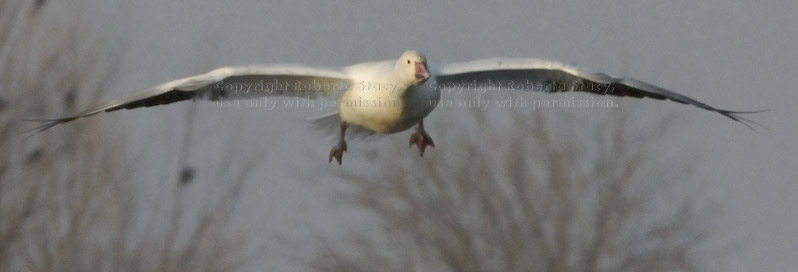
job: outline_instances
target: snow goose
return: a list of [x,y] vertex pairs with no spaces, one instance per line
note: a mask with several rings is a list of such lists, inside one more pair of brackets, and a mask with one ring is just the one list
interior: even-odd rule
[[176,80],[154,87],[140,94],[115,100],[76,114],[50,120],[31,120],[47,122],[31,130],[34,134],[60,124],[103,112],[154,106],[188,100],[223,100],[246,99],[269,96],[319,97],[324,96],[338,98],[338,112],[320,118],[315,121],[321,123],[337,123],[339,137],[337,144],[330,151],[328,161],[336,160],[340,165],[343,153],[347,150],[345,136],[348,128],[354,127],[362,131],[388,134],[403,131],[415,125],[415,130],[410,139],[410,146],[417,145],[422,157],[427,146],[435,147],[433,141],[423,127],[423,119],[436,107],[443,89],[500,89],[553,92],[570,91],[581,91],[601,95],[626,96],[640,98],[666,99],[715,112],[750,127],[753,122],[739,115],[761,111],[733,111],[716,108],[681,94],[634,79],[617,77],[582,69],[560,62],[535,59],[488,59],[443,65],[437,70],[430,70],[424,55],[415,51],[407,51],[397,60],[363,63],[337,69],[325,69],[294,65],[250,66],[223,67],[203,74]]

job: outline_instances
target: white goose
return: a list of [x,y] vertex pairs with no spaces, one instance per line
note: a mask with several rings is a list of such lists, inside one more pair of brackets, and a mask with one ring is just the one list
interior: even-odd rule
[[476,89],[490,88],[553,92],[564,91],[581,91],[604,95],[642,97],[666,99],[712,111],[749,126],[755,123],[738,115],[762,111],[730,111],[713,107],[678,93],[630,78],[621,78],[592,72],[559,62],[534,59],[489,59],[443,65],[438,71],[429,71],[425,56],[415,51],[407,51],[398,60],[364,63],[338,69],[323,69],[300,66],[237,66],[220,68],[207,73],[172,81],[152,88],[138,95],[111,101],[80,113],[61,118],[30,121],[43,121],[48,123],[31,130],[36,133],[66,122],[103,112],[153,106],[187,100],[203,99],[214,100],[245,99],[267,96],[283,96],[312,97],[327,96],[339,98],[337,113],[319,118],[317,122],[328,123],[333,121],[340,124],[339,140],[329,153],[329,163],[334,158],[340,164],[347,147],[344,135],[350,126],[376,133],[396,133],[417,125],[416,131],[411,135],[410,146],[417,145],[422,157],[427,146],[435,147],[432,139],[424,129],[423,120],[436,106],[440,98],[440,90],[447,88]]

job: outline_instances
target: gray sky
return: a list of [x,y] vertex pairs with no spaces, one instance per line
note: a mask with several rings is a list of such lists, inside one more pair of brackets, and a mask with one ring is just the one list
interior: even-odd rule
[[[704,159],[700,176],[715,180],[713,187],[727,195],[729,211],[735,222],[734,230],[748,247],[730,262],[730,271],[788,271],[798,267],[798,201],[796,125],[798,94],[798,54],[794,52],[798,39],[798,2],[726,0],[683,1],[500,1],[501,5],[474,0],[432,4],[416,0],[377,4],[366,1],[287,1],[278,4],[252,0],[232,2],[188,0],[176,1],[143,0],[125,4],[126,15],[119,18],[130,25],[130,41],[118,85],[102,100],[130,94],[162,82],[231,64],[298,63],[326,66],[342,66],[360,62],[395,58],[405,50],[414,49],[424,52],[432,64],[489,57],[535,57],[564,61],[610,73],[626,75],[672,89],[715,106],[736,110],[772,110],[750,117],[769,128],[753,131],[715,114],[679,104],[621,99],[620,104],[639,103],[638,111],[655,121],[657,115],[683,111],[687,124],[675,149],[699,149]],[[331,139],[307,134],[301,119],[318,113],[293,110],[272,111],[222,110],[209,103],[198,106],[195,142],[208,148],[194,153],[191,160],[199,166],[219,163],[213,157],[202,155],[226,152],[218,139],[237,133],[242,144],[259,146],[272,159],[258,171],[258,181],[247,190],[245,210],[254,216],[245,226],[265,240],[276,233],[296,229],[294,224],[307,223],[324,227],[323,192],[309,191],[313,186],[293,180],[305,178],[297,170],[335,171],[326,159]],[[163,177],[164,160],[160,160],[182,133],[187,104],[114,114],[108,122],[119,122],[127,135],[128,156],[153,169],[151,176],[140,177],[148,185]],[[359,158],[349,151],[344,166],[357,169]],[[365,143],[359,148],[379,148],[379,144]],[[401,155],[416,156],[411,151],[401,150]],[[446,152],[440,146],[431,152]],[[299,210],[311,214],[294,215]]]

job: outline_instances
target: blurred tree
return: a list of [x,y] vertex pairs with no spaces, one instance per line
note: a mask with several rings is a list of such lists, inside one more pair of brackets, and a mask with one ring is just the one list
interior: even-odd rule
[[181,208],[184,197],[181,193],[193,175],[183,175],[184,185],[174,180],[164,182],[175,193],[160,203],[159,209],[173,212],[157,213],[147,212],[141,202],[146,202],[138,188],[131,183],[132,172],[137,171],[134,162],[128,162],[119,153],[123,148],[122,136],[102,127],[96,118],[59,127],[23,140],[21,133],[36,124],[22,123],[23,119],[59,116],[92,106],[113,81],[122,56],[125,30],[117,14],[110,14],[90,1],[65,2],[0,0],[0,139],[0,271],[234,271],[242,262],[243,239],[228,234],[230,221],[240,189],[256,160],[248,160],[239,165],[222,164],[215,178],[229,182],[225,189],[209,192],[206,205],[186,210]]
[[476,115],[463,114],[465,109],[453,109],[443,113],[458,116],[442,117],[430,127],[438,149],[421,159],[407,154],[380,155],[381,149],[404,150],[408,143],[397,138],[391,147],[372,148],[364,156],[375,162],[365,168],[375,171],[342,171],[344,202],[364,209],[377,218],[376,227],[358,230],[342,239],[323,238],[321,253],[308,263],[316,271],[676,271],[704,271],[717,266],[724,246],[713,244],[718,233],[719,205],[704,196],[701,183],[691,180],[697,160],[693,154],[673,154],[666,139],[674,127],[673,117],[661,119],[650,127],[627,124],[633,109],[551,109],[528,111],[513,108],[510,113],[482,112]]

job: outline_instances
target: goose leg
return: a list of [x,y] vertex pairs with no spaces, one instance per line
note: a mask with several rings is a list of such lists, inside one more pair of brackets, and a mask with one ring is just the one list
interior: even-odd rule
[[418,125],[415,132],[411,135],[410,142],[410,146],[411,148],[414,144],[417,145],[420,151],[420,154],[423,158],[423,155],[427,146],[434,147],[434,143],[430,136],[425,132],[423,125],[423,119]]
[[343,153],[347,150],[347,145],[345,141],[345,133],[348,126],[346,122],[341,121],[340,126],[339,142],[331,149],[329,157],[329,163],[331,163],[334,157],[341,166]]

